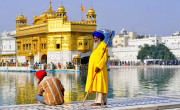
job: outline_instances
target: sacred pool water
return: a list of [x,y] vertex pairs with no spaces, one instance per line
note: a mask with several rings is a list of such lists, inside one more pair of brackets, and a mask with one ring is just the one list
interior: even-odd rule
[[[150,68],[130,67],[121,67],[123,68],[114,69],[110,69],[112,70],[108,73],[109,87],[108,94],[108,98],[134,97],[143,96],[151,96],[169,94],[179,94],[180,92],[180,88],[179,83],[180,85],[180,68]],[[35,73],[15,72],[0,72],[0,106],[5,105],[33,104],[38,102],[33,99],[37,92],[37,78],[35,77]],[[63,73],[48,73],[48,76],[53,76],[58,77],[61,81],[65,88],[65,102],[76,101],[82,101],[84,98],[86,93],[84,91],[86,80],[87,72],[77,73],[73,72],[69,73],[61,72]],[[95,96],[94,94],[90,94],[87,99],[90,100],[94,100]]]

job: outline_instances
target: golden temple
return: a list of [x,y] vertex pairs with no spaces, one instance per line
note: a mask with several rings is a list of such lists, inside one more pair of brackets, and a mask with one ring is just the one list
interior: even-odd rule
[[28,25],[27,22],[27,17],[24,17],[21,9],[21,14],[17,17],[16,18],[16,32],[17,52],[17,58],[19,62],[23,62],[27,61],[30,56],[32,56],[34,62],[42,62],[48,63],[52,62],[56,63],[60,62],[64,64],[65,63],[63,62],[72,61],[72,58],[79,50],[82,54],[92,50],[93,40],[92,36],[92,32],[97,30],[96,29],[97,25],[96,24],[96,15],[94,10],[91,4],[91,8],[88,11],[87,17],[87,21],[68,21],[68,17],[64,7],[61,2],[60,6],[58,7],[57,12],[52,10],[51,1],[48,3],[50,3],[49,10],[46,11],[39,16],[34,16],[33,18],[34,20],[33,25]]

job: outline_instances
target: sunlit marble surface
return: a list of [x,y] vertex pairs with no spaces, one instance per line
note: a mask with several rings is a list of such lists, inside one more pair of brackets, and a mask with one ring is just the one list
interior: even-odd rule
[[165,109],[169,110],[172,109],[176,110],[180,109],[180,95],[173,95],[169,96],[168,95],[164,96],[156,96],[140,97],[126,98],[108,99],[108,101],[107,105],[97,106],[88,106],[95,101],[91,100],[89,100],[85,102],[84,106],[82,106],[82,101],[74,101],[70,103],[66,103],[62,105],[51,106],[47,105],[39,104],[18,105],[4,106],[0,106],[0,110],[50,110],[48,109],[55,110],[63,109],[66,110],[94,110],[98,109],[107,110],[111,109],[112,110],[120,109],[127,110],[138,110],[136,109],[149,110]]

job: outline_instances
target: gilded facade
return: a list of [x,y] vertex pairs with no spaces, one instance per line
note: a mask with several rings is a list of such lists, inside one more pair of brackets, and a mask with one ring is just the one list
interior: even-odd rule
[[34,16],[33,18],[34,20],[33,25],[28,25],[27,22],[27,17],[24,17],[21,10],[21,14],[17,17],[16,18],[16,35],[17,51],[17,55],[18,61],[23,63],[24,62],[28,61],[29,57],[29,56],[33,56],[33,61],[36,62],[50,63],[51,62],[57,63],[61,63],[65,64],[66,62],[73,61],[73,55],[74,57],[77,52],[80,52],[82,56],[86,56],[90,54],[92,47],[93,43],[92,32],[96,30],[96,16],[95,12],[92,7],[88,10],[87,19],[87,21],[68,21],[68,17],[66,13],[65,9],[62,4],[62,1],[57,11],[57,12],[52,10],[51,4],[50,0],[50,5],[48,10],[43,13],[39,16]]

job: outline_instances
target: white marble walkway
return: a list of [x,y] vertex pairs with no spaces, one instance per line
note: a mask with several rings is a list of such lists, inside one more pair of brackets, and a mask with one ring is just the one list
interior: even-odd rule
[[127,98],[109,99],[107,105],[99,106],[96,107],[88,106],[94,102],[95,101],[90,100],[85,102],[84,106],[82,106],[82,101],[75,101],[70,103],[66,103],[62,105],[51,106],[47,105],[39,104],[18,105],[4,106],[0,106],[0,110],[102,110],[124,110],[173,110],[180,110],[180,95],[173,95],[169,96],[155,96],[141,97]]

